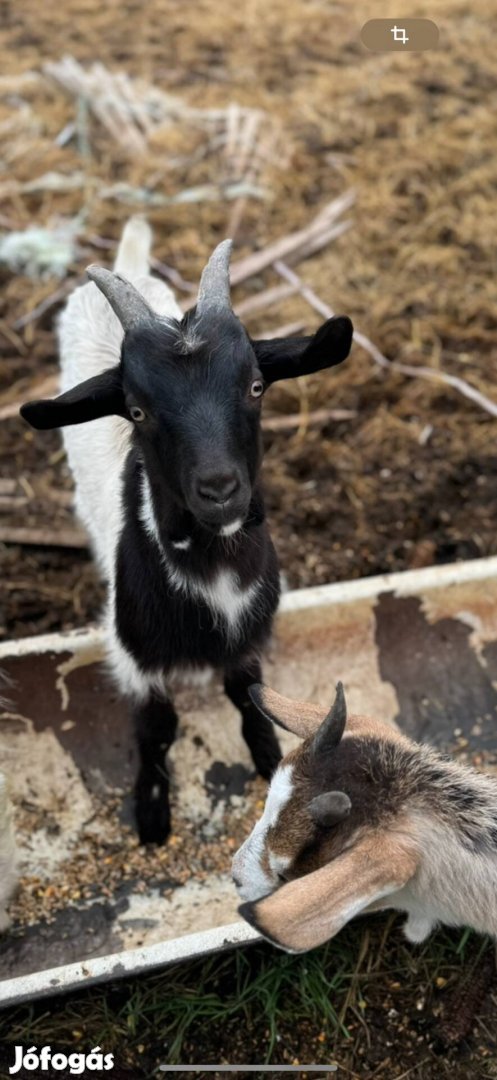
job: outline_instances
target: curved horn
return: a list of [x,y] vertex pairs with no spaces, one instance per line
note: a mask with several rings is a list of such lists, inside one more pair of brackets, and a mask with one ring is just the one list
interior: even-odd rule
[[131,283],[121,275],[93,264],[86,269],[87,276],[95,283],[107,300],[118,318],[125,332],[140,324],[148,323],[156,318],[155,314],[145,299]]
[[197,315],[202,315],[209,312],[231,310],[229,265],[232,247],[232,239],[226,239],[216,247],[204,269],[201,276],[197,301]]
[[312,746],[313,753],[320,756],[336,749],[340,742],[346,725],[347,713],[343,684],[338,682],[336,688],[336,695],[335,700],[327,716],[316,733]]

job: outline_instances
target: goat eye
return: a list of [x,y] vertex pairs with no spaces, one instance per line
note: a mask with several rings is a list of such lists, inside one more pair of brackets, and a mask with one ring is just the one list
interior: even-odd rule
[[251,396],[256,398],[261,396],[263,394],[264,388],[263,382],[260,380],[255,380],[251,386]]
[[137,406],[130,406],[130,415],[133,420],[134,421],[139,423],[145,420],[146,416],[145,412],[141,408]]

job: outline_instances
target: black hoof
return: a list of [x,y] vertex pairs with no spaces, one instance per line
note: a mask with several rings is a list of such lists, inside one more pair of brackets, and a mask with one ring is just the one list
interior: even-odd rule
[[156,784],[148,787],[137,787],[135,794],[135,815],[140,844],[144,845],[149,844],[164,845],[171,831],[171,819],[168,792]]

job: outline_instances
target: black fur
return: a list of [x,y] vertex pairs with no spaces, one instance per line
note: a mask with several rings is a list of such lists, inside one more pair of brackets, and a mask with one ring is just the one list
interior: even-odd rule
[[[346,358],[351,347],[352,325],[347,317],[328,320],[314,336],[253,343],[237,318],[228,310],[197,317],[194,309],[179,323],[159,318],[126,332],[119,364],[52,401],[33,402],[23,406],[22,414],[34,427],[45,428],[83,422],[114,413],[135,423],[123,477],[123,525],[116,552],[115,624],[119,638],[143,673],[169,672],[173,668],[210,666],[224,672],[226,693],[241,713],[243,734],[259,772],[268,779],[282,755],[270,721],[262,717],[248,697],[248,685],[261,679],[260,656],[268,639],[279,596],[279,577],[276,557],[266,524],[259,475],[262,454],[259,391],[273,382],[333,366]],[[156,693],[134,710],[141,765],[135,791],[137,824],[142,842],[163,842],[169,831],[168,779],[165,755],[175,736],[176,715],[170,701]],[[197,594],[180,591],[170,579],[176,570],[188,579],[210,584],[222,569],[234,572],[244,590],[254,584],[258,593],[235,635],[227,633],[226,625]],[[147,479],[159,538],[151,536],[143,519],[143,483]],[[221,536],[221,529],[239,521],[243,525],[231,538]],[[174,544],[188,539],[188,550],[178,550]]]
[[[228,542],[204,530],[189,514],[161,501],[160,530],[161,543],[169,565],[208,583],[221,567],[235,571],[244,589],[257,580],[260,595],[235,637],[228,635],[224,623],[201,598],[186,596],[170,584],[157,543],[149,536],[140,517],[143,470],[138,450],[132,450],[128,457],[124,486],[125,521],[117,552],[115,624],[120,638],[143,672],[168,671],[176,667],[201,667],[207,665],[224,672],[226,693],[241,712],[242,731],[258,771],[268,779],[282,756],[271,723],[259,715],[248,697],[247,687],[262,675],[258,657],[267,642],[279,597],[279,576],[276,556],[264,518],[261,491],[255,490],[249,521],[241,536]],[[165,753],[174,738],[172,705],[164,698],[162,704],[163,728],[159,725],[160,704],[156,695],[134,711],[141,763],[135,794],[137,821],[141,842],[163,842],[169,830],[168,787]],[[177,551],[172,544],[185,535],[192,539],[189,551]],[[160,799],[151,797],[156,785],[160,785]]]
[[[232,639],[226,632],[224,622],[214,616],[209,606],[202,599],[186,596],[170,583],[159,547],[146,531],[140,516],[143,469],[136,451],[131,451],[128,457],[124,486],[125,521],[117,550],[116,601],[115,622],[122,642],[144,671],[168,670],[181,664],[191,667],[209,665],[217,669],[237,667],[252,652],[260,652],[269,637],[272,617],[279,600],[279,577],[277,559],[265,521],[261,519],[262,496],[258,490],[254,498],[254,521],[229,542],[200,527],[186,511],[175,514],[171,505],[159,524],[161,542],[168,564],[186,576],[192,575],[208,584],[220,569],[234,570],[243,589],[260,580],[259,599],[244,622],[241,633]],[[185,535],[191,537],[191,549],[180,552],[172,545]]]
[[178,717],[171,702],[162,698],[156,694],[151,694],[148,700],[135,708],[134,717],[140,764],[134,792],[136,820],[141,843],[164,843],[170,831],[169,782],[166,759],[167,752],[174,741],[178,722]]
[[121,376],[119,368],[113,368],[89,379],[54,399],[28,402],[20,407],[20,414],[34,429],[47,430],[73,424],[78,424],[109,415],[128,416],[124,401]]
[[[254,677],[261,679],[262,673],[259,658],[249,657],[235,665],[230,665],[225,668],[225,691],[227,695],[240,712],[242,717],[242,733],[251,753],[255,765],[262,778],[269,780],[281,757],[279,745],[273,726],[254,706],[248,693],[248,687],[253,683]],[[269,586],[274,594],[274,583]]]
[[351,320],[345,316],[334,316],[322,325],[313,337],[296,337],[289,339],[274,339],[253,341],[253,345],[259,365],[267,385],[280,380],[313,373],[340,363],[348,356],[352,344],[353,326]]

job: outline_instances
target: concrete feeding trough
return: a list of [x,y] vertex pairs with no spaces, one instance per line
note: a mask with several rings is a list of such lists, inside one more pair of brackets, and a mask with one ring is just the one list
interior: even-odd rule
[[[254,776],[236,715],[215,678],[209,685],[177,689],[177,703],[182,729],[172,752],[174,827],[169,846],[156,850],[139,849],[132,826],[131,789],[136,763],[128,714],[102,665],[103,641],[99,628],[9,642],[0,646],[0,670],[6,674],[8,704],[0,714],[0,768],[10,779],[21,862],[21,886],[11,905],[13,928],[0,938],[0,1003],[6,1005],[125,975],[135,974],[254,940],[256,934],[237,918],[237,897],[230,879],[231,856],[260,813],[266,786]],[[368,712],[400,725],[407,733],[446,749],[495,749],[497,709],[497,557],[286,593],[282,601],[272,651],[264,669],[267,682],[286,695],[329,703],[336,680],[344,680],[350,711]],[[282,739],[284,750],[293,743],[290,736]]]

